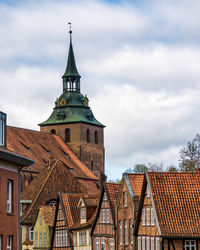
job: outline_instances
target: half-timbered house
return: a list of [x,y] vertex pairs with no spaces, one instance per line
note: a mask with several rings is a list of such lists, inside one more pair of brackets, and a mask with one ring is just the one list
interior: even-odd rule
[[175,250],[197,250],[200,246],[200,212],[199,208],[200,204],[200,173],[158,173],[150,172],[146,174],[144,181],[138,213],[138,216],[134,233],[137,238],[137,250],[157,250],[162,249]]
[[117,236],[118,248],[119,250],[126,249],[134,249],[134,238],[133,231],[139,203],[142,187],[144,175],[142,174],[132,174],[124,173],[123,176],[122,181],[122,185],[120,191],[119,198],[117,202],[117,224],[118,232]]
[[100,200],[94,224],[92,228],[91,234],[92,236],[92,245],[94,250],[103,250],[108,249],[112,250],[116,249],[116,234],[117,230],[116,223],[116,202],[117,198],[118,198],[120,185],[119,184],[109,183],[104,183],[101,193]]

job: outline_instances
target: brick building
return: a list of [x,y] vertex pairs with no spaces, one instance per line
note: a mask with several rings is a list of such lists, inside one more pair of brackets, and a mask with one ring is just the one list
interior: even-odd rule
[[60,97],[56,100],[54,109],[52,113],[49,118],[45,121],[39,124],[41,131],[56,134],[62,137],[63,139],[70,147],[76,154],[83,163],[98,177],[100,177],[100,172],[104,173],[104,138],[103,131],[104,125],[97,121],[88,105],[88,100],[87,96],[82,95],[80,91],[80,76],[77,70],[75,61],[72,43],[72,33],[70,30],[70,42],[67,65],[64,75],[62,76],[63,82],[63,92]]
[[117,204],[117,216],[118,238],[117,240],[118,244],[118,248],[119,250],[126,249],[134,249],[135,243],[133,232],[134,227],[137,213],[138,209],[139,201],[142,189],[144,175],[142,174],[130,174],[124,173],[123,176],[122,181],[121,188],[118,201]]
[[120,185],[119,184],[109,183],[104,183],[101,193],[100,199],[98,207],[97,213],[92,229],[91,233],[92,237],[92,242],[93,250],[103,250],[108,249],[112,250],[116,249],[116,236],[117,232],[116,221],[116,202],[117,198],[118,198]]
[[200,173],[156,173],[150,172],[145,175],[136,225],[134,234],[137,238],[137,250],[151,250],[165,249],[172,250],[197,250],[200,246],[200,199],[199,201],[200,193]]
[[20,189],[20,172],[23,167],[33,164],[32,160],[15,153],[7,147],[6,138],[6,114],[0,112],[0,249],[10,249],[8,250],[18,249],[21,244],[20,229],[19,211]]

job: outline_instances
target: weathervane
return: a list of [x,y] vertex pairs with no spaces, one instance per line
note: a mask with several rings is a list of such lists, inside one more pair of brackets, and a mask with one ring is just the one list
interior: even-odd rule
[[71,22],[68,23],[69,27],[69,31],[70,37],[70,43],[72,40],[72,36],[71,38],[72,34],[71,36],[72,32],[72,29],[71,31],[72,26]]

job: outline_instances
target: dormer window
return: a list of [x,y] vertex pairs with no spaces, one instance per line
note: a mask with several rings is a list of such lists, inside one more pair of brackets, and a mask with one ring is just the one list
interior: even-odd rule
[[86,219],[86,209],[87,208],[83,207],[81,208],[80,209],[80,218],[82,219]]
[[6,114],[2,112],[0,112],[0,146],[6,146]]

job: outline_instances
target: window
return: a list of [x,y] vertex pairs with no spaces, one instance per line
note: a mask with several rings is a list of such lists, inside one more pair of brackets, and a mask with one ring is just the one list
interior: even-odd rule
[[58,230],[60,231],[55,231],[55,245],[56,247],[67,246],[67,230]]
[[141,237],[139,235],[138,240],[138,250],[141,250]]
[[114,250],[114,238],[110,238],[110,250]]
[[66,142],[70,142],[70,129],[68,128],[66,129],[65,130],[65,140]]
[[106,212],[106,223],[110,223],[110,209],[107,209]]
[[10,180],[8,180],[7,185],[7,212],[10,213],[12,212],[12,196],[13,182]]
[[160,250],[160,240],[158,236],[156,239],[156,250]]
[[85,247],[86,243],[86,231],[83,231],[82,234],[83,238],[82,242]]
[[47,247],[47,232],[44,232],[44,247]]
[[144,207],[142,210],[142,221],[143,221],[142,225],[145,226],[146,224],[146,209]]
[[7,250],[12,250],[12,236],[10,235],[8,236],[7,237]]
[[122,244],[122,221],[119,221],[119,234],[120,244]]
[[86,219],[86,208],[84,207],[85,208],[80,208],[80,218],[82,219]]
[[129,231],[130,233],[129,232],[130,236],[130,243],[133,243],[133,219],[130,219],[129,222]]
[[105,223],[106,222],[105,213],[105,209],[102,209],[102,223]]
[[39,224],[42,225],[42,215],[39,215]]
[[143,235],[142,240],[142,250],[145,250],[145,237]]
[[42,232],[39,232],[39,247],[42,247]]
[[29,240],[32,241],[33,241],[34,236],[34,232],[30,226],[29,229]]
[[74,246],[77,246],[77,232],[73,232],[73,240]]
[[86,137],[88,144],[90,141],[90,131],[91,130],[87,129],[86,133]]
[[150,208],[147,208],[147,226],[151,225],[150,224]]
[[151,250],[154,250],[154,237],[151,237]]
[[56,134],[56,130],[54,129],[52,129],[51,132],[51,134]]
[[154,210],[155,209],[151,208],[151,226],[155,226],[155,217]]
[[147,196],[149,199],[150,195],[150,191],[147,185]]
[[61,231],[62,235],[62,240],[61,238],[62,242],[62,244],[61,242],[62,246],[68,246],[68,237],[67,230],[63,230]]
[[146,250],[150,250],[150,238],[148,237],[146,237]]
[[63,216],[61,208],[59,211],[59,220],[63,220]]
[[99,238],[96,238],[96,250],[99,250],[99,244],[100,246],[99,242],[100,244],[99,239]]
[[124,207],[127,207],[127,192],[124,192],[123,195],[123,203]]
[[82,232],[79,232],[79,246],[82,246],[83,244],[83,242],[82,239],[83,241],[82,236]]
[[20,204],[20,216],[24,215],[23,214],[23,204]]
[[127,220],[124,220],[124,243],[127,244],[128,244],[128,231],[127,224]]
[[196,250],[197,249],[196,245],[196,241],[194,240],[185,240],[184,243],[183,249],[188,250]]
[[92,239],[91,235],[91,231],[90,229],[89,236],[89,245],[92,245]]
[[95,144],[98,144],[98,133],[99,132],[95,131]]
[[104,195],[104,196],[103,200],[106,201],[107,199],[107,194],[105,190]]
[[104,236],[101,240],[101,247],[102,245],[101,249],[103,250],[106,250],[106,238]]
[[35,232],[35,247],[38,247],[38,232]]
[[5,114],[2,112],[0,112],[0,146],[6,146],[6,114]]

